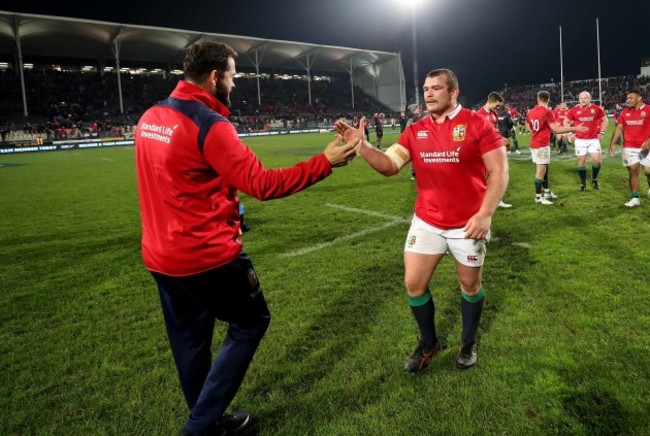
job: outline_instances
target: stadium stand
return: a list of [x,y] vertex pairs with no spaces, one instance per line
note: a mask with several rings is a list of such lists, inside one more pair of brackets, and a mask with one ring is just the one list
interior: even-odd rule
[[[627,91],[631,89],[637,89],[647,94],[650,87],[650,77],[644,76],[627,75],[618,77],[604,78],[600,81],[603,95],[603,103],[598,102],[605,108],[608,113],[612,113],[616,104],[624,105]],[[535,106],[537,92],[543,90],[548,91],[551,95],[552,100],[551,104],[554,105],[560,102],[561,88],[561,83],[548,83],[531,85],[514,86],[503,89],[502,94],[508,103],[521,113],[525,114],[527,110]],[[569,81],[564,83],[564,102],[577,104],[578,94],[583,91],[589,91],[593,99],[597,99],[599,94],[599,84],[597,79]]]
[[[32,70],[25,72],[28,105],[31,109],[30,117],[25,120],[21,113],[22,104],[17,74],[11,70],[0,71],[0,92],[4,97],[0,102],[0,132],[4,132],[3,142],[18,142],[39,138],[46,140],[123,136],[129,134],[143,111],[168,95],[180,78],[175,75],[147,74],[123,74],[121,82],[124,96],[124,113],[121,115],[116,92],[117,86],[115,73],[44,70]],[[355,116],[369,115],[376,112],[384,112],[389,120],[398,114],[366,94],[359,88],[354,88],[358,106],[353,109],[349,101],[349,83],[344,79],[332,77],[312,82],[312,105],[307,100],[305,80],[298,78],[283,79],[270,75],[260,81],[262,106],[257,103],[257,81],[251,78],[241,77],[236,80],[231,119],[240,131],[249,132],[279,129],[328,126],[337,118],[351,119]]]

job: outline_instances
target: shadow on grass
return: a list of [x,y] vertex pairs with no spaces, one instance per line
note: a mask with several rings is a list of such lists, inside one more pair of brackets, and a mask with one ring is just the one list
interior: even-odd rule
[[[381,383],[385,373],[363,374],[364,368],[349,368],[350,371],[358,371],[362,373],[359,384],[336,383],[334,387],[324,386],[317,390],[313,387],[330,376],[352,350],[357,350],[359,342],[366,337],[378,322],[378,314],[382,308],[382,301],[394,295],[397,284],[394,280],[376,281],[377,274],[402,277],[398,270],[401,266],[397,261],[394,266],[371,266],[357,273],[355,284],[349,289],[354,290],[365,283],[377,283],[373,288],[371,297],[343,293],[328,302],[325,310],[310,320],[310,327],[284,347],[284,353],[273,356],[275,361],[265,365],[276,368],[263,374],[250,391],[255,397],[249,400],[255,403],[267,403],[267,397],[283,396],[287,401],[268,401],[272,408],[260,410],[256,417],[256,423],[246,434],[256,434],[262,426],[266,432],[278,431],[274,427],[275,423],[294,422],[303,434],[314,434],[327,423],[328,417],[322,411],[333,406],[338,410],[353,410],[381,400],[381,389],[366,389],[367,383]],[[296,421],[309,416],[309,422]]]
[[[492,324],[503,309],[507,299],[507,294],[514,292],[520,294],[525,292],[529,282],[527,272],[536,262],[531,259],[528,248],[514,245],[515,240],[511,234],[505,233],[499,233],[499,241],[490,241],[483,274],[483,286],[486,292],[486,300],[479,327],[478,338],[479,343],[481,334],[489,332]],[[454,365],[449,365],[448,360],[455,360],[457,345],[461,338],[456,336],[456,332],[461,330],[461,298],[460,289],[456,283],[452,291],[433,292],[436,303],[436,332],[446,350],[443,361],[436,370],[448,371],[453,372],[457,371]],[[446,356],[448,354],[454,355],[452,357]],[[452,273],[455,281],[455,272]]]

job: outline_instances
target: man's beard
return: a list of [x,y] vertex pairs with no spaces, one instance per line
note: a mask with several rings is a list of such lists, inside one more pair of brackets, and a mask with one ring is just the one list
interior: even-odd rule
[[217,88],[215,93],[215,97],[227,108],[230,108],[231,104],[231,102],[229,96],[230,94],[227,89],[220,80],[217,84]]

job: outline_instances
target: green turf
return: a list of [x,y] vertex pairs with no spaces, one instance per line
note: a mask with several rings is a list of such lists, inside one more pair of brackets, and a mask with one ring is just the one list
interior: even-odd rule
[[[534,168],[527,153],[527,135],[522,137],[525,155],[510,157],[510,186],[504,199],[515,207],[496,212],[484,276],[487,300],[480,332],[479,366],[463,373],[455,369],[455,353],[460,332],[459,293],[450,259],[443,260],[430,287],[436,301],[438,334],[450,345],[423,374],[412,376],[401,371],[404,359],[414,346],[417,334],[403,289],[402,249],[416,192],[408,170],[386,179],[357,160],[307,191],[278,201],[260,202],[242,195],[251,231],[244,236],[245,246],[255,264],[274,319],[233,405],[250,409],[256,418],[251,432],[262,435],[561,434],[649,434],[650,351],[647,267],[650,263],[647,247],[650,205],[642,179],[642,207],[629,210],[621,205],[628,199],[627,174],[618,157],[604,159],[600,190],[579,193],[575,157],[554,159],[550,169],[552,189],[561,197],[551,206],[534,205]],[[141,263],[139,248],[139,222],[132,147],[0,156],[0,284],[0,435],[173,435],[181,428],[187,413],[168,346],[155,285]],[[318,153],[330,138],[327,133],[246,139],[268,168],[289,165]],[[398,135],[387,128],[384,143],[391,144]],[[220,343],[225,326],[218,324],[214,347]]]

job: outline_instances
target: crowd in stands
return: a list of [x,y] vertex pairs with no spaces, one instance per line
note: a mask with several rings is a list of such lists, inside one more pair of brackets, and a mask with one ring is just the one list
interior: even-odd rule
[[[26,98],[30,116],[26,122],[22,117],[23,107],[19,76],[12,70],[0,71],[0,131],[2,142],[37,136],[47,140],[126,136],[130,135],[141,114],[149,107],[168,96],[179,80],[179,76],[154,74],[121,74],[120,79],[123,101],[123,114],[120,108],[117,75],[113,73],[80,72],[44,70],[25,70]],[[383,112],[386,120],[398,119],[400,115],[384,106],[355,86],[355,109],[352,108],[349,82],[343,78],[334,77],[329,80],[312,80],[310,104],[307,81],[299,78],[288,79],[271,75],[259,80],[261,105],[258,100],[258,84],[256,79],[241,77],[236,80],[230,119],[241,132],[262,131],[274,129],[308,128],[331,125],[338,118],[351,119]],[[604,109],[612,113],[616,104],[624,105],[627,91],[634,88],[646,93],[650,90],[650,77],[629,76],[601,79]],[[523,115],[536,104],[536,93],[542,89],[551,93],[553,105],[560,101],[561,87],[559,83],[511,86],[501,90],[507,102]],[[586,90],[597,100],[599,93],[598,79],[566,82],[564,86],[564,101],[576,103],[579,93]]]
[[[179,76],[171,75],[122,74],[120,78],[123,102],[123,114],[120,109],[117,75],[113,73],[31,70],[25,70],[26,99],[30,117],[28,121],[22,120],[23,105],[19,76],[12,70],[0,71],[0,125],[3,141],[10,141],[17,132],[27,135],[40,135],[49,140],[66,138],[103,137],[130,133],[142,113],[149,107],[168,96],[177,83]],[[261,105],[258,104],[257,79],[238,77],[232,99],[231,120],[239,130],[245,132],[284,128],[298,128],[328,125],[340,117],[351,119],[355,116],[371,115],[376,112],[383,112],[390,118],[398,115],[355,86],[355,111],[351,103],[349,81],[336,78],[311,82],[311,105],[308,96],[307,82],[303,79],[286,79],[272,76],[260,80]]]
[[[617,104],[624,106],[627,92],[633,88],[643,92],[647,95],[650,90],[650,77],[644,76],[639,77],[632,75],[601,79],[600,85],[603,97],[603,102],[597,102],[608,112],[612,112]],[[561,101],[562,87],[560,83],[514,86],[505,88],[502,93],[507,103],[521,113],[525,114],[528,110],[536,105],[536,93],[541,90],[548,91],[551,95],[551,102],[553,106]],[[564,101],[577,104],[579,93],[585,91],[590,92],[593,101],[599,99],[599,81],[594,79],[564,82]]]

